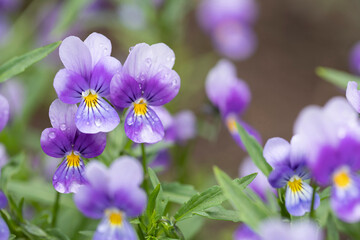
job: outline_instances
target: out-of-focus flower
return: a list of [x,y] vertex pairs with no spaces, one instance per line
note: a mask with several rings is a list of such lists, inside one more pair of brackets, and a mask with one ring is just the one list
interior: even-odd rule
[[0,176],[1,174],[1,169],[8,161],[8,154],[7,156],[6,150],[4,145],[0,143]]
[[[270,174],[268,178],[271,185],[275,188],[281,188],[286,186],[285,203],[287,209],[289,213],[295,216],[301,216],[308,212],[310,212],[312,199],[313,189],[305,180],[310,179],[310,175],[306,165],[308,157],[303,141],[300,136],[294,136],[290,143],[283,139],[278,137],[269,139],[265,145],[263,154],[266,160],[274,169]],[[320,204],[320,199],[317,193],[315,194],[314,209],[316,209]]]
[[50,106],[49,114],[51,123],[53,127],[45,129],[42,133],[40,143],[43,150],[49,156],[56,158],[64,158],[64,159],[57,169],[53,177],[53,186],[58,192],[63,193],[76,192],[80,185],[85,184],[86,180],[83,175],[84,169],[84,163],[81,157],[89,158],[93,158],[101,154],[105,148],[106,144],[106,133],[89,134],[85,134],[78,131],[74,121],[76,113],[78,110],[76,104],[66,104],[57,99]]
[[159,168],[163,171],[167,170],[169,168],[171,161],[171,157],[169,152],[167,149],[163,149],[158,152],[151,163],[149,163],[149,167],[154,168]]
[[[0,240],[8,240],[10,235],[10,232],[8,227],[4,220],[3,220],[1,216],[0,217]],[[6,197],[4,193],[0,190],[0,209],[6,208],[8,204],[7,198]]]
[[313,222],[305,220],[303,221],[297,220],[299,221],[294,221],[290,224],[279,219],[267,219],[260,225],[259,230],[260,235],[262,240],[277,240],[281,239],[302,240],[306,239],[307,240],[323,240],[323,235],[320,228]]
[[0,130],[1,132],[7,123],[9,118],[9,104],[7,100],[4,96],[0,95]]
[[350,69],[354,74],[359,75],[360,75],[360,42],[358,42],[352,49],[350,53],[349,63],[350,67]]
[[357,173],[360,169],[360,127],[358,115],[343,97],[335,97],[328,101],[328,103],[322,108],[318,106],[310,106],[302,110],[296,122],[294,132],[303,136],[308,145],[309,157],[308,164],[316,181],[322,186],[332,185],[331,200],[332,209],[341,220],[349,222],[355,222],[360,220],[360,190],[360,178]]
[[16,115],[20,115],[23,109],[24,103],[25,92],[24,85],[19,81],[15,79],[11,79],[13,80],[9,80],[4,83],[0,85],[0,94],[4,96],[8,101],[9,105],[9,120],[13,119]]
[[251,95],[250,91],[246,83],[237,77],[235,66],[229,61],[224,59],[219,61],[215,67],[211,69],[206,78],[206,93],[211,102],[218,108],[229,131],[240,147],[245,148],[238,133],[237,122],[241,125],[253,136],[261,143],[261,138],[257,131],[246,123],[240,120],[239,116],[243,114],[250,103]]
[[177,143],[182,144],[189,140],[194,138],[195,137],[197,132],[196,125],[196,118],[192,111],[188,110],[184,110],[179,112],[173,117],[174,121],[172,126],[170,130],[168,130],[172,132],[173,136],[174,139]]
[[109,239],[116,240],[121,240],[126,239],[130,240],[137,239],[136,234],[127,218],[137,217],[143,212],[146,206],[147,198],[145,192],[139,186],[143,180],[143,171],[139,162],[132,157],[124,156],[114,161],[108,170],[102,163],[95,161],[90,162],[85,170],[85,175],[88,180],[88,184],[81,187],[78,192],[74,195],[74,200],[77,207],[85,216],[97,219],[103,218],[98,226],[93,239],[98,240],[105,240]]
[[130,49],[130,53],[124,64],[122,69],[119,74],[116,74],[111,82],[111,98],[113,103],[120,108],[129,108],[126,114],[125,125],[125,133],[131,140],[137,143],[156,143],[163,139],[164,135],[164,128],[161,121],[151,106],[161,106],[171,101],[177,94],[180,88],[180,78],[176,72],[172,70],[175,60],[174,52],[166,45],[162,43],[155,44],[150,46],[144,43],[141,43]]
[[[358,83],[354,81],[349,81],[347,86],[346,93],[346,97],[348,101],[355,110],[359,113],[360,113],[360,91],[357,89]],[[360,62],[359,63],[360,65]]]
[[259,170],[253,162],[250,157],[246,157],[243,162],[239,169],[239,176],[242,177],[246,176],[253,173],[257,173],[257,175],[255,179],[249,184],[249,187],[254,191],[265,201],[267,192],[271,192],[276,193],[275,189],[271,187],[266,176]]
[[89,133],[108,132],[113,130],[120,122],[119,116],[115,110],[104,98],[109,97],[110,93],[110,82],[115,73],[121,69],[121,63],[116,59],[110,56],[112,48],[110,40],[101,34],[93,33],[86,38],[84,42],[75,36],[71,36],[64,39],[59,49],[59,54],[65,68],[60,70],[56,75],[54,81],[54,87],[60,100],[68,104],[73,104],[80,103],[75,120],[76,126],[82,133]]
[[198,20],[201,26],[212,38],[216,49],[222,54],[233,59],[242,60],[251,56],[255,49],[257,44],[257,40],[252,28],[252,24],[255,20],[257,16],[257,6],[254,0],[203,0],[198,8]]
[[125,3],[121,4],[118,8],[118,13],[120,21],[126,28],[137,30],[143,29],[146,25],[145,13],[141,6],[137,3],[133,2],[131,3]]
[[261,240],[260,236],[257,234],[246,225],[244,224],[240,226],[239,226],[236,231],[235,231],[233,236],[233,240]]

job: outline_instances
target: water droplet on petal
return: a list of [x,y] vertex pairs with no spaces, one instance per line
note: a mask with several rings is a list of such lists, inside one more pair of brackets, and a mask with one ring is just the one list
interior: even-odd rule
[[87,120],[86,125],[90,125],[90,122],[88,121]]
[[146,65],[150,66],[152,62],[151,58],[147,58],[145,59]]
[[53,123],[55,122],[55,119],[54,118],[50,118],[50,122]]
[[141,89],[142,88],[142,84],[139,84],[139,88]]
[[173,86],[175,86],[176,85],[178,80],[177,79],[176,77],[174,80],[173,78],[172,85]]
[[134,117],[133,116],[129,116],[127,120],[127,124],[129,125],[133,125],[134,123]]
[[54,139],[56,137],[56,133],[54,132],[50,132],[48,136],[50,137],[48,138]]
[[79,115],[77,115],[76,118],[79,119],[82,117]]
[[96,118],[95,120],[95,124],[98,128],[99,127],[102,125],[102,119],[100,118]]
[[133,46],[129,48],[129,53],[135,48]]
[[67,124],[64,123],[60,124],[60,129],[63,131],[67,130],[66,129],[66,125]]

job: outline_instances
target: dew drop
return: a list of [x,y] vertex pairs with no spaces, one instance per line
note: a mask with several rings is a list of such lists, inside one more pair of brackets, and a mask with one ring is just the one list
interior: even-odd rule
[[53,180],[56,180],[58,178],[55,174],[53,177]]
[[50,137],[48,138],[54,139],[56,136],[55,132],[50,132],[48,136]]
[[87,120],[86,125],[90,125],[90,122],[88,121]]
[[100,118],[96,118],[95,120],[95,124],[98,128],[99,127],[102,125],[102,119]]
[[55,119],[54,118],[50,118],[50,122],[53,123],[55,122]]
[[82,117],[79,115],[77,115],[76,118],[79,119]]
[[141,91],[142,95],[144,95],[144,91],[143,90]]
[[139,84],[139,88],[141,89],[142,88],[142,84]]
[[129,125],[133,125],[134,123],[134,117],[130,116],[127,120],[127,124]]
[[60,124],[60,129],[63,131],[67,130],[66,129],[66,125],[67,124],[64,123]]
[[146,65],[150,66],[152,62],[151,58],[147,58],[145,59]]
[[129,53],[135,48],[133,46],[129,48]]
[[172,86],[175,86],[177,83],[177,79],[175,79],[177,78],[173,79],[172,84]]

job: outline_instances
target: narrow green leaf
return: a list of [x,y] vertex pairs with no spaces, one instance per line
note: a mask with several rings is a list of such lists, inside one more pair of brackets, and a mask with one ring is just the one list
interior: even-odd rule
[[215,166],[214,170],[216,178],[222,189],[226,197],[230,202],[234,208],[238,211],[240,219],[246,224],[252,228],[256,230],[259,223],[264,219],[270,216],[270,212],[264,212],[262,208],[258,208],[246,194],[245,195],[244,189],[235,184],[228,175],[216,167]]
[[354,81],[358,83],[360,83],[360,77],[355,76],[345,72],[329,68],[323,67],[318,67],[316,70],[316,74],[320,77],[329,82],[340,88],[345,89],[347,88],[347,85],[349,81]]
[[197,192],[192,185],[181,184],[177,182],[172,182],[170,183],[163,183],[162,185],[164,192],[164,194],[169,200],[171,202],[182,204],[187,201],[194,195],[197,193]]
[[[194,212],[202,211],[211,207],[217,206],[221,204],[226,199],[219,185],[215,185],[200,193],[195,194],[195,195],[181,207],[175,215],[175,219],[178,221],[183,220],[189,218],[193,216]],[[256,173],[249,175],[242,178],[234,180],[233,183],[235,186],[239,186],[242,190],[255,178],[257,174]]]
[[328,217],[327,226],[327,240],[339,240],[339,232],[337,230],[336,225],[334,220],[335,216],[334,217],[331,213]]
[[240,124],[236,123],[237,125],[237,129],[241,138],[241,140],[245,146],[246,149],[248,153],[252,160],[259,169],[263,172],[265,176],[268,176],[272,170],[272,168],[267,162],[263,156],[263,150],[260,144],[250,135],[247,132]]
[[61,43],[61,41],[60,41],[53,43],[40,48],[38,48],[27,53],[21,56],[15,57],[6,62],[0,66],[0,82],[3,82],[8,79],[22,72],[27,68],[37,62],[44,58],[49,54],[55,50]]
[[160,189],[161,185],[159,183],[151,193],[150,193],[147,207],[146,212],[146,213],[149,218],[149,220],[152,216],[156,206],[156,200],[158,196]]
[[156,175],[156,174],[153,169],[149,168],[148,167],[148,172],[150,179],[151,182],[154,188],[156,188],[156,186],[159,186],[159,191],[158,195],[156,199],[156,205],[155,210],[157,214],[157,218],[160,218],[164,213],[166,207],[168,203],[168,200],[166,196],[164,196],[162,187],[160,182]]
[[216,206],[203,211],[197,212],[194,213],[197,215],[211,219],[217,220],[228,221],[238,222],[242,221],[239,216],[240,214],[236,211],[232,210],[228,210],[221,206]]

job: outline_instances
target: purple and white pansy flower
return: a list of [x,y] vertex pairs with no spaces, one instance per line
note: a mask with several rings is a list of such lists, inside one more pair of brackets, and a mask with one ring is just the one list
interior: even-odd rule
[[308,165],[314,178],[320,186],[332,186],[331,195],[331,206],[336,215],[342,220],[348,222],[355,222],[360,220],[360,177],[358,173],[360,169],[360,124],[358,114],[343,97],[334,97],[328,101],[324,107],[314,106],[306,107],[300,114],[296,122],[294,132],[303,136],[308,145],[309,154]]
[[261,143],[261,138],[258,132],[248,124],[240,119],[240,116],[243,115],[249,104],[251,99],[251,94],[248,85],[242,80],[237,77],[236,68],[230,61],[223,59],[218,62],[216,66],[211,69],[207,76],[205,86],[207,95],[212,104],[218,108],[229,131],[233,138],[240,147],[245,148],[238,132],[237,123],[244,127],[247,131],[251,135]]
[[160,119],[152,108],[152,106],[161,106],[171,101],[177,95],[180,88],[180,76],[172,69],[175,61],[175,57],[174,53],[167,45],[160,43],[149,46],[148,44],[142,43],[131,48],[128,56],[120,73],[116,74],[111,82],[111,98],[114,105],[120,108],[128,108],[125,121],[125,133],[131,140],[137,143],[156,143],[163,139],[164,135],[164,128]]
[[[265,145],[263,154],[267,162],[272,166],[273,170],[268,177],[269,183],[275,188],[281,188],[286,186],[285,201],[285,206],[290,214],[296,216],[301,216],[311,211],[313,189],[305,180],[310,179],[310,175],[306,165],[308,156],[303,141],[300,136],[294,136],[290,143],[283,139],[278,137],[269,139]],[[315,210],[320,204],[320,200],[319,195],[315,192],[314,207]]]
[[136,240],[137,236],[128,219],[141,215],[145,208],[147,203],[147,197],[145,192],[140,186],[143,180],[143,170],[141,165],[136,159],[127,156],[123,156],[113,162],[109,169],[102,163],[94,161],[88,164],[85,170],[85,175],[88,180],[88,184],[82,186],[74,196],[74,200],[77,207],[85,216],[96,219],[102,219],[98,226],[93,238],[95,240],[103,240],[107,239],[118,240]]
[[76,192],[80,185],[86,184],[86,180],[83,174],[84,170],[84,163],[82,157],[87,158],[93,158],[99,156],[105,148],[106,144],[106,133],[86,134],[79,131],[78,130],[75,125],[75,117],[78,110],[77,106],[74,104],[66,104],[57,99],[51,104],[49,111],[49,115],[52,127],[45,129],[42,133],[40,141],[41,146],[44,152],[48,155],[55,158],[65,158],[58,167],[53,177],[53,185],[56,190],[61,193],[65,193]]
[[79,107],[76,113],[75,123],[77,128],[84,133],[110,132],[119,124],[120,120],[117,111],[104,99],[110,97],[110,82],[115,73],[121,69],[121,63],[116,59],[110,56],[112,48],[110,40],[101,34],[93,33],[86,38],[84,42],[77,37],[71,36],[64,39],[59,49],[60,58],[65,67],[56,74],[54,81],[54,87],[60,100],[68,104],[75,104],[80,103]]

